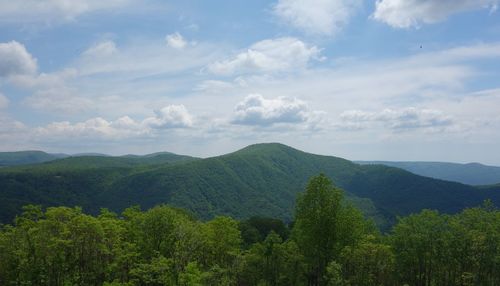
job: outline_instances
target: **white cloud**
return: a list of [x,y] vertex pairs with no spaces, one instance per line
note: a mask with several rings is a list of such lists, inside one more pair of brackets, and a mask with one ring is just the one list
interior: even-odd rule
[[143,122],[144,125],[154,129],[182,128],[188,128],[193,126],[193,121],[192,117],[187,110],[184,105],[169,105],[155,111],[155,116],[145,119]]
[[16,41],[12,41],[5,43],[0,43],[0,77],[5,77],[22,74],[32,74],[36,73],[37,69],[37,61],[32,56],[26,49],[24,45]]
[[91,103],[88,99],[81,98],[73,88],[68,87],[67,81],[76,77],[78,73],[75,69],[65,69],[57,72],[49,73],[37,73],[37,62],[21,43],[13,41],[6,43],[0,43],[0,77],[7,77],[9,83],[17,87],[31,91],[33,93],[22,101],[30,107],[46,111],[53,111],[66,113],[76,111],[82,111],[88,108]]
[[181,49],[185,48],[188,44],[186,40],[184,38],[180,33],[176,32],[176,33],[168,35],[167,35],[165,39],[168,46],[173,48],[176,49]]
[[[214,61],[220,54],[224,52],[222,48],[205,43],[194,45],[190,44],[191,49],[185,49],[184,53],[180,53],[175,49],[171,49],[165,48],[166,44],[164,39],[149,39],[146,41],[137,41],[125,43],[118,48],[110,41],[105,42],[99,50],[109,52],[107,56],[97,57],[89,57],[84,54],[74,62],[74,66],[78,69],[81,76],[93,76],[99,74],[117,74],[121,75],[113,78],[126,82],[130,79],[145,78],[151,75],[158,75],[164,73],[173,73],[177,74],[191,70],[197,72],[209,63]],[[94,46],[88,49],[93,50]]]
[[87,13],[103,10],[107,10],[116,9],[130,4],[134,0],[108,0],[104,1],[100,0],[21,0],[0,0],[0,22],[17,23],[30,23],[73,20],[80,15]]
[[0,110],[5,109],[8,107],[9,103],[9,102],[8,98],[1,93],[0,94]]
[[227,75],[239,73],[269,72],[290,71],[305,68],[312,59],[320,59],[320,50],[315,46],[311,46],[295,38],[287,37],[264,40],[256,43],[249,47],[247,51],[242,52],[231,58],[223,61],[219,61],[209,65],[208,69],[215,74]]
[[230,82],[215,80],[205,80],[196,86],[194,89],[196,91],[208,93],[216,93],[228,90],[234,86],[234,84]]
[[373,18],[396,28],[403,28],[418,27],[422,24],[430,24],[442,21],[454,14],[462,12],[487,8],[494,12],[500,2],[497,0],[403,0],[377,0],[376,5],[376,9],[373,15]]
[[35,128],[35,135],[40,138],[63,137],[66,139],[75,138],[93,138],[118,139],[137,136],[147,132],[142,128],[141,124],[136,122],[128,116],[124,116],[114,121],[108,121],[100,117],[90,119],[83,122],[72,124],[68,121],[56,122],[51,123],[44,127]]
[[77,70],[73,69],[65,69],[60,71],[49,73],[32,74],[14,75],[9,78],[9,82],[13,84],[17,87],[25,89],[40,90],[57,87],[61,87],[66,86],[66,82],[75,78],[78,74]]
[[412,107],[399,109],[385,109],[380,112],[369,112],[358,110],[351,110],[343,112],[340,116],[343,123],[339,126],[340,128],[345,127],[348,129],[362,129],[371,127],[373,123],[381,123],[385,126],[395,131],[407,131],[417,129],[425,129],[432,131],[442,130],[453,125],[454,123],[453,119],[449,116],[445,115],[442,111],[430,109],[420,109]]
[[24,103],[33,108],[47,112],[70,113],[86,111],[92,106],[92,101],[88,99],[78,96],[76,91],[70,88],[64,86],[62,87],[54,87],[36,91],[30,96],[24,99]]
[[193,123],[192,117],[183,105],[169,105],[155,112],[155,116],[146,118],[141,121],[137,121],[127,116],[123,116],[115,120],[107,120],[101,117],[92,118],[82,122],[72,123],[68,121],[53,122],[43,127],[35,128],[34,133],[39,140],[50,140],[51,137],[59,138],[63,137],[67,139],[72,138],[89,138],[112,139],[137,138],[142,137],[144,138],[154,136],[160,133],[162,129],[181,128],[187,128],[192,127]]
[[236,107],[234,117],[231,123],[243,125],[268,126],[280,123],[298,124],[307,122],[312,119],[315,119],[315,112],[309,110],[308,106],[305,102],[295,98],[283,97],[279,97],[272,99],[267,99],[259,94],[250,94],[241,102]]
[[0,114],[0,137],[1,139],[5,138],[10,140],[9,136],[23,132],[26,128],[26,126],[22,123],[7,116]]
[[328,35],[334,35],[340,31],[343,27],[347,25],[350,19],[362,2],[358,0],[279,0],[274,7],[274,13],[282,20],[286,23],[309,34]]
[[32,108],[48,112],[66,113],[81,112],[89,109],[92,105],[92,100],[80,96],[77,88],[71,86],[71,81],[77,79],[78,73],[75,69],[66,69],[56,72],[25,75],[17,75],[9,77],[9,82],[15,86],[32,92],[32,94],[23,99],[23,103]]
[[83,56],[88,57],[97,57],[99,58],[106,57],[110,56],[114,54],[118,51],[116,45],[113,41],[109,40],[107,40],[96,44],[92,46],[83,53]]

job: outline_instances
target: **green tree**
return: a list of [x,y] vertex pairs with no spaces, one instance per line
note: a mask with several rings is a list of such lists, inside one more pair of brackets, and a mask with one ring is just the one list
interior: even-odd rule
[[189,263],[188,263],[184,270],[179,276],[179,285],[182,286],[203,286],[203,273],[199,268],[197,263],[195,262],[191,262]]
[[204,246],[202,259],[200,259],[207,272],[205,280],[209,285],[230,285],[235,283],[239,271],[240,253],[242,242],[241,234],[238,227],[238,222],[231,218],[218,216],[204,224],[202,229],[204,237]]
[[343,278],[342,270],[342,266],[338,263],[335,261],[331,261],[328,265],[326,270],[325,279],[327,282],[326,286],[342,286],[346,285],[346,283]]
[[131,280],[135,285],[148,286],[157,286],[172,285],[176,285],[176,276],[174,272],[173,261],[170,259],[162,256],[158,256],[151,259],[150,263],[139,263],[132,269],[130,274],[132,278]]
[[389,245],[377,242],[375,236],[370,235],[365,237],[362,241],[354,246],[346,246],[342,252],[340,260],[342,265],[344,279],[351,285],[366,286],[376,285],[377,286],[386,286],[394,284],[393,274],[394,270],[394,255]]
[[326,285],[325,277],[327,264],[333,260],[337,260],[342,249],[348,245],[354,245],[359,239],[365,231],[365,222],[360,212],[346,204],[343,200],[343,194],[341,190],[333,186],[332,183],[324,174],[312,178],[307,185],[306,192],[299,196],[296,207],[295,224],[293,230],[294,239],[296,240],[299,247],[303,252],[309,266],[308,277],[308,285]]
[[441,281],[440,277],[444,272],[441,268],[448,264],[447,245],[449,239],[448,216],[441,215],[436,211],[425,210],[420,213],[411,215],[400,219],[397,225],[393,228],[393,232],[391,236],[391,243],[396,256],[396,269],[398,273],[400,281],[412,285],[422,286],[427,285],[432,285],[437,281]]

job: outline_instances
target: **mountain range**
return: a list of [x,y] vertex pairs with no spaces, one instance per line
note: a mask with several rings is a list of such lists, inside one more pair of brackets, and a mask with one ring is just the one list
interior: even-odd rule
[[292,211],[298,193],[303,191],[309,178],[323,172],[339,187],[345,190],[347,198],[383,228],[393,223],[397,217],[427,209],[434,209],[447,213],[456,213],[467,207],[480,205],[485,199],[491,199],[496,205],[500,205],[500,185],[476,187],[464,184],[421,176],[398,168],[377,164],[362,165],[337,157],[311,154],[277,143],[252,145],[230,154],[204,159],[167,153],[161,153],[144,156],[131,155],[118,157],[90,156],[69,157],[31,165],[0,168],[0,222],[10,222],[15,215],[19,214],[22,206],[28,204],[80,206],[87,212],[96,213],[103,207],[117,212],[132,205],[139,205],[143,208],[149,208],[155,205],[165,203],[188,209],[201,218],[207,219],[217,215],[229,215],[239,219],[257,215],[275,217],[290,221],[293,217]]
[[356,161],[356,163],[363,164],[380,164],[393,167],[400,168],[419,175],[445,180],[458,182],[471,185],[488,185],[500,183],[500,167],[494,166],[489,166],[478,163],[469,163],[465,164],[442,162],[406,162],[402,161],[398,162],[392,161]]

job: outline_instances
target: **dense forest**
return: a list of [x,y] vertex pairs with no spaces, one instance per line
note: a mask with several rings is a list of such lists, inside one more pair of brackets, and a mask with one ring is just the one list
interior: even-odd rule
[[500,183],[500,167],[484,165],[479,163],[470,163],[464,164],[444,162],[439,162],[411,161],[407,162],[403,161],[356,161],[356,163],[365,165],[369,164],[374,165],[384,165],[399,168],[421,176],[429,177],[448,181],[459,182],[463,184],[480,186],[483,185],[491,185]]
[[406,285],[424,286],[437,285],[500,285],[500,212],[488,200],[480,207],[466,209],[454,215],[441,214],[436,211],[427,210],[401,218],[388,234],[381,234],[370,220],[365,219],[362,213],[345,200],[343,191],[335,186],[324,174],[310,179],[305,191],[299,195],[295,207],[293,223],[287,225],[278,219],[259,217],[238,221],[229,217],[219,216],[207,221],[201,221],[188,211],[163,204],[142,212],[138,207],[130,207],[118,215],[103,208],[98,216],[87,215],[78,207],[50,207],[45,210],[38,206],[26,206],[23,213],[15,218],[13,225],[3,225],[0,234],[0,285]]
[[45,206],[80,206],[86,214],[98,215],[101,206],[119,214],[130,205],[137,205],[146,210],[162,203],[188,210],[204,221],[222,215],[241,220],[255,215],[278,218],[289,222],[293,220],[295,200],[298,194],[305,188],[310,177],[322,173],[332,179],[336,185],[344,190],[346,199],[358,208],[367,216],[375,219],[377,225],[387,231],[396,221],[396,217],[419,212],[424,209],[433,209],[450,214],[459,212],[465,208],[479,205],[488,198],[496,205],[500,205],[500,186],[476,187],[419,176],[401,169],[379,165],[360,165],[338,157],[317,155],[301,151],[282,144],[268,143],[251,145],[235,152],[224,155],[202,159],[168,153],[160,153],[143,156],[104,157],[98,156],[70,157],[40,164],[0,168],[0,223],[10,223],[22,210],[22,206],[30,204]]

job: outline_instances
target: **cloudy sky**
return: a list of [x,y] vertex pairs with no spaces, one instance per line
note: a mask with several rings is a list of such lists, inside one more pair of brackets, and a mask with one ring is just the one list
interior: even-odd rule
[[237,0],[215,1],[189,0],[0,0],[0,151],[35,149],[66,153],[99,152],[117,155],[130,153],[141,154],[164,151],[201,156],[210,156],[231,152],[254,142],[281,142],[309,152],[339,156],[349,159],[424,160],[482,163],[500,165],[500,14],[497,10],[500,0]]

